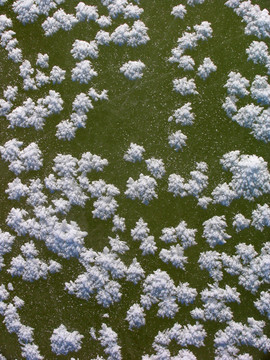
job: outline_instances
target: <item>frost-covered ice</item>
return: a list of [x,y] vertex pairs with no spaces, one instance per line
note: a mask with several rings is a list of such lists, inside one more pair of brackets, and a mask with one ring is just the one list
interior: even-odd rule
[[70,352],[76,352],[81,349],[81,344],[84,337],[83,335],[79,334],[79,332],[77,331],[69,332],[65,326],[65,325],[61,324],[58,328],[54,329],[53,333],[50,338],[51,344],[51,351],[57,355],[66,355]]
[[124,76],[130,80],[132,80],[141,79],[143,75],[143,71],[145,67],[145,65],[142,61],[138,60],[140,61],[128,61],[128,62],[123,64],[120,69],[120,72],[124,74]]

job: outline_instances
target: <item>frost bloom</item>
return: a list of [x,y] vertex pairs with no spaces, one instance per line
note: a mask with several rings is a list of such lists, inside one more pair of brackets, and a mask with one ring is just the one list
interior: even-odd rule
[[84,336],[78,333],[80,332],[77,331],[69,332],[66,327],[62,324],[56,329],[54,329],[53,333],[50,339],[52,352],[53,352],[57,355],[66,355],[70,352],[76,352],[81,349],[81,343]]
[[155,178],[159,179],[163,177],[165,173],[165,169],[164,164],[162,159],[159,159],[152,158],[145,160],[147,167],[147,168]]
[[234,72],[230,72],[228,76],[228,80],[224,86],[226,88],[229,95],[235,95],[233,96],[243,97],[249,94],[249,92],[246,87],[249,87],[249,81],[239,73]]
[[83,83],[89,83],[93,77],[98,75],[96,71],[93,69],[91,64],[89,60],[84,60],[76,64],[75,68],[72,69],[72,81],[77,81],[82,84]]
[[130,80],[134,80],[142,78],[143,74],[143,71],[145,67],[145,64],[139,60],[140,61],[129,61],[123,65],[120,69],[120,72],[124,74],[124,76]]
[[216,245],[221,244],[221,245],[225,243],[226,243],[227,238],[228,239],[232,237],[225,232],[227,225],[225,220],[225,216],[224,215],[222,216],[215,216],[209,219],[203,223],[204,229],[203,234],[202,236],[207,239],[206,240],[209,244],[211,248],[215,247]]
[[178,18],[183,19],[185,15],[187,12],[186,8],[184,7],[186,6],[179,4],[181,5],[174,6],[171,12],[171,15],[174,15],[175,18]]
[[197,73],[199,77],[201,77],[204,81],[213,71],[214,73],[217,69],[217,67],[212,61],[209,57],[205,57],[207,58],[204,58],[203,63],[199,66],[198,71]]
[[199,93],[197,92],[196,88],[196,85],[193,79],[188,80],[187,77],[183,77],[185,78],[175,79],[173,81],[173,90],[181,94],[182,96],[194,94],[194,95]]
[[226,153],[220,161],[224,169],[232,171],[232,179],[228,184],[226,183],[220,184],[212,193],[215,202],[223,204],[227,206],[234,199],[242,197],[248,200],[253,200],[257,197],[270,192],[270,175],[267,168],[267,164],[262,157],[259,157],[255,155],[241,155],[239,150]]
[[170,122],[174,120],[176,124],[180,123],[182,125],[192,125],[193,123],[194,117],[195,117],[193,112],[192,114],[192,109],[190,101],[181,107],[174,111],[173,115],[168,118],[169,123]]
[[144,147],[140,145],[134,144],[136,143],[131,143],[129,148],[125,154],[124,155],[124,160],[127,161],[135,163],[137,161],[141,161],[143,157],[143,154],[145,151]]
[[174,148],[175,152],[176,151],[182,150],[183,147],[187,145],[186,144],[187,136],[180,130],[179,130],[169,135],[169,137],[168,138],[170,147]]
[[130,177],[127,182],[127,190],[125,191],[125,195],[129,198],[133,199],[133,200],[137,198],[143,203],[147,206],[151,200],[158,197],[155,191],[155,186],[156,188],[157,184],[155,179],[151,177],[146,175],[140,174],[140,176],[138,180],[134,180]]
[[138,328],[145,325],[145,315],[144,310],[139,304],[135,304],[131,306],[127,312],[126,320],[129,322],[129,329],[136,328]]

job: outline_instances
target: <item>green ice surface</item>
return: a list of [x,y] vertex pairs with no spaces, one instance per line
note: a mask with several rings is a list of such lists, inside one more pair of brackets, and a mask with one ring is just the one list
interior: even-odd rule
[[[210,204],[206,211],[198,207],[193,197],[175,198],[167,191],[169,174],[178,173],[186,178],[195,167],[195,162],[204,161],[209,165],[209,180],[208,195],[221,182],[229,180],[231,175],[224,172],[219,162],[223,154],[233,150],[240,150],[242,154],[255,154],[270,162],[269,145],[253,138],[248,129],[242,128],[228,118],[221,107],[227,93],[224,87],[229,71],[237,71],[252,81],[256,74],[266,75],[265,67],[247,61],[245,50],[256,37],[244,35],[244,24],[238,16],[220,0],[208,0],[202,5],[187,7],[188,12],[183,21],[170,15],[172,7],[180,3],[175,0],[142,0],[140,5],[144,10],[141,19],[149,29],[150,41],[145,45],[134,48],[112,45],[99,47],[99,58],[93,61],[93,66],[99,75],[90,83],[84,86],[70,80],[70,73],[76,62],[69,53],[75,39],[92,41],[100,27],[93,22],[77,24],[70,32],[59,31],[51,37],[45,37],[41,25],[46,17],[41,17],[33,24],[23,25],[16,20],[9,1],[0,10],[13,20],[13,27],[24,57],[34,65],[38,53],[48,53],[50,66],[57,65],[67,70],[66,79],[61,85],[48,85],[37,91],[24,92],[21,87],[18,66],[8,59],[5,50],[0,49],[1,88],[5,89],[7,85],[17,85],[21,88],[16,105],[29,97],[36,99],[47,94],[50,88],[60,92],[64,102],[64,111],[47,119],[43,132],[32,129],[8,129],[7,119],[1,118],[1,145],[15,137],[27,143],[36,141],[43,153],[44,165],[40,171],[20,175],[23,181],[32,178],[43,178],[52,172],[53,158],[59,153],[80,157],[83,152],[90,151],[108,159],[109,164],[102,173],[89,174],[92,181],[101,178],[119,188],[122,194],[116,198],[119,204],[118,214],[126,218],[127,231],[120,235],[121,240],[127,241],[131,251],[121,257],[128,266],[135,255],[148,275],[159,268],[168,272],[176,284],[186,281],[199,292],[213,281],[206,271],[200,270],[197,262],[201,252],[211,250],[202,235],[204,221],[215,215],[226,215],[228,226],[227,232],[233,236],[225,245],[215,247],[217,251],[233,254],[235,245],[241,242],[253,245],[259,251],[263,242],[269,241],[269,229],[260,232],[251,227],[237,234],[231,226],[233,216],[239,212],[250,218],[252,210],[259,204],[269,203],[269,196],[263,196],[252,202],[245,200],[234,200],[230,207]],[[43,243],[35,241],[42,258],[57,260],[63,265],[62,272],[28,284],[19,278],[12,278],[6,271],[11,258],[19,254],[21,245],[30,238],[17,236],[12,253],[5,255],[6,266],[0,274],[2,283],[13,282],[14,293],[25,301],[25,305],[19,312],[23,324],[34,327],[34,339],[45,359],[90,359],[104,352],[98,343],[89,336],[90,326],[99,330],[103,321],[117,332],[124,360],[140,359],[143,354],[152,354],[152,341],[158,332],[170,327],[176,322],[182,324],[195,323],[190,314],[191,309],[202,305],[198,294],[194,305],[181,306],[174,319],[164,319],[156,317],[157,305],[146,311],[146,326],[138,330],[128,331],[128,323],[125,319],[127,311],[132,304],[139,301],[142,290],[142,284],[135,285],[122,281],[122,300],[106,310],[93,299],[85,301],[68,294],[64,289],[64,282],[73,280],[84,270],[76,259],[65,260],[48,251]],[[184,219],[190,228],[198,229],[196,237],[198,245],[185,250],[188,261],[185,271],[163,263],[158,256],[159,251],[154,255],[142,256],[138,243],[132,241],[130,231],[141,216],[146,221],[157,242],[158,248],[167,247],[159,239],[162,228],[176,225]],[[158,183],[158,198],[145,205],[125,197],[126,183],[129,177],[138,178],[140,173],[148,174],[144,161],[136,164],[128,163],[123,160],[123,155],[132,141],[146,148],[144,159],[154,157],[163,159],[167,173]],[[182,32],[203,21],[209,21],[213,29],[213,38],[199,44],[197,48],[188,52],[194,59],[197,67],[205,57],[210,57],[217,66],[217,70],[205,82],[192,72],[188,74],[167,61]],[[69,142],[55,138],[56,125],[71,114],[72,102],[78,93],[87,91],[91,87],[108,90],[109,101],[94,103],[94,109],[89,112],[86,129],[78,129],[75,139]],[[86,246],[101,251],[108,243],[108,236],[113,236],[111,220],[105,221],[92,218],[93,200],[89,200],[85,208],[73,207],[66,219],[76,221],[84,231],[88,232],[85,242]],[[57,356],[50,351],[50,335],[62,322],[69,331],[76,330],[84,335],[82,350],[67,356]],[[246,318],[252,316],[257,320],[264,319],[252,303],[257,297],[239,286],[236,278],[225,274],[220,286],[236,286],[241,295],[241,305],[229,304],[234,313],[234,320],[246,323]],[[15,175],[8,171],[8,165],[1,160],[1,220],[2,230],[13,232],[4,222],[11,207],[21,206],[17,202],[8,200],[4,190]],[[206,322],[204,326],[207,332],[205,346],[200,348],[188,347],[199,359],[206,360],[214,359],[213,334],[226,327],[224,323]],[[21,359],[21,351],[15,334],[9,334],[2,322],[0,328],[0,351],[8,359]],[[172,112],[190,100],[196,117],[193,126],[183,127],[167,121]],[[140,59],[146,66],[143,79],[134,81],[127,80],[118,70],[124,62]],[[194,77],[199,95],[183,96],[173,91],[172,80],[183,76]],[[168,146],[168,134],[179,129],[187,135],[187,145],[182,151],[176,152]],[[74,8],[79,1],[67,1],[60,6],[68,13],[75,13]],[[255,349],[243,347],[242,351],[251,353],[254,359],[264,359],[264,355]],[[121,16],[114,21],[108,32],[125,22],[132,24],[132,20],[125,20]],[[107,14],[97,0],[93,0],[85,3],[98,6],[100,14]],[[261,8],[269,8],[269,0],[259,1]],[[179,347],[173,343],[169,347],[175,355]],[[270,335],[269,322],[265,328],[265,334]],[[109,314],[109,318],[102,318],[105,313]]]

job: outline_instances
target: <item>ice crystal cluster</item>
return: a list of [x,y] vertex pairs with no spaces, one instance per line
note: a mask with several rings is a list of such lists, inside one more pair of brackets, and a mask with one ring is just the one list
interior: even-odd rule
[[[1,0],[0,32],[2,83],[0,98],[1,135],[0,154],[2,176],[0,246],[0,313],[2,324],[0,342],[0,360],[11,359],[41,360],[58,358],[104,360],[138,359],[147,360],[194,360],[198,359],[233,360],[255,360],[270,354],[270,339],[267,335],[267,326],[270,319],[270,243],[267,237],[270,225],[270,184],[269,161],[270,123],[270,17],[269,10],[261,8],[258,0],[201,0],[173,1],[107,0],[70,2],[63,0]],[[232,31],[237,25],[242,34],[231,40]],[[245,48],[238,47],[236,40],[245,42]],[[219,28],[231,23],[232,28]]]

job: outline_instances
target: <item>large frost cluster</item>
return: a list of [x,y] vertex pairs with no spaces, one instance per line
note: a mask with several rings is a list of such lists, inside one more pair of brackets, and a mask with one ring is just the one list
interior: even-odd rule
[[156,335],[152,346],[156,353],[157,354],[151,355],[144,355],[141,360],[150,360],[169,359],[176,360],[180,359],[187,360],[195,360],[197,359],[191,351],[187,349],[180,349],[176,356],[171,355],[169,348],[170,343],[173,341],[182,348],[183,347],[194,346],[198,348],[204,346],[204,339],[206,338],[207,334],[202,324],[197,323],[193,325],[189,324],[183,325],[176,323],[170,328],[161,331]]
[[197,230],[198,229],[194,229],[188,228],[187,224],[185,221],[181,221],[176,227],[166,227],[162,229],[162,234],[160,237],[161,240],[166,243],[175,243],[179,240],[180,241],[183,248],[185,249],[191,246],[193,246],[197,244],[195,237]]
[[209,57],[205,57],[207,58],[204,58],[203,62],[198,68],[198,73],[197,71],[198,76],[202,78],[204,80],[209,77],[209,75],[217,70],[217,67]]
[[[212,37],[213,31],[209,22],[203,21],[202,23],[197,25],[193,26],[194,32],[185,31],[179,39],[178,37],[177,43],[178,43],[177,47],[173,48],[171,52],[171,57],[169,58],[169,62],[178,64],[178,66],[187,70],[193,70],[194,63],[193,59],[189,56],[184,55],[187,50],[191,50],[197,47],[200,40],[205,41]],[[182,13],[183,15],[183,10]]]
[[226,285],[224,289],[219,287],[216,282],[215,284],[209,286],[209,288],[205,288],[201,293],[201,299],[203,303],[203,308],[196,308],[193,310],[191,312],[192,317],[198,320],[206,321],[210,320],[212,321],[225,322],[229,321],[233,319],[233,311],[225,304],[228,303],[235,302],[240,303],[240,293],[236,289]]
[[122,279],[133,282],[135,284],[144,277],[144,271],[135,258],[133,260],[130,266],[128,268],[122,261],[119,256],[128,249],[127,245],[116,237],[116,239],[110,239],[111,249],[105,247],[102,252],[96,252],[92,249],[85,249],[81,254],[79,260],[86,270],[86,271],[78,276],[74,281],[66,282],[65,287],[69,294],[74,294],[79,298],[87,300],[94,296],[99,304],[106,308],[116,302],[119,302],[122,296],[121,290],[121,286],[117,280]]
[[65,31],[68,31],[72,29],[78,22],[78,20],[74,15],[70,14],[66,14],[66,12],[62,9],[58,9],[51,17],[47,17],[47,19],[42,23],[42,27],[46,36],[51,36],[61,29]]
[[251,1],[252,0],[242,1],[229,0],[224,4],[232,8],[235,13],[242,18],[245,23],[246,23],[245,32],[246,35],[253,35],[259,38],[259,39],[264,38],[270,38],[270,15],[268,10],[266,9],[261,10],[258,4],[253,5]]
[[81,84],[86,84],[90,82],[88,81],[91,81],[93,77],[98,75],[98,74],[92,67],[92,65],[90,61],[88,60],[83,60],[83,61],[76,63],[76,65],[72,70],[72,75],[71,77],[72,81],[77,81]]
[[[250,93],[247,89],[249,86],[249,82],[246,78],[242,77],[240,73],[230,72],[228,82],[224,85],[227,89],[228,96],[223,104],[223,108],[226,112],[228,117],[237,122],[241,126],[246,127],[251,129],[251,133],[256,139],[268,142],[270,141],[270,123],[269,108],[265,108],[261,106],[250,103],[241,107],[238,110],[236,106],[238,99],[246,96]],[[270,86],[268,82],[267,76],[256,75],[251,85],[250,90],[251,96],[259,105],[270,105]]]
[[[6,328],[9,333],[14,333],[17,335],[21,348],[22,356],[28,360],[43,360],[44,358],[40,353],[38,347],[34,342],[33,334],[34,330],[32,327],[22,324],[18,311],[24,305],[24,301],[17,296],[14,296],[13,299],[8,302],[8,298],[10,298],[10,294],[3,283],[0,287],[0,314],[4,317],[3,322]],[[8,290],[12,291],[13,287],[10,282],[8,285]]]
[[51,260],[48,265],[37,257],[39,253],[32,241],[30,241],[21,246],[22,255],[18,255],[17,257],[13,257],[10,263],[10,267],[7,271],[13,276],[21,276],[23,280],[33,282],[31,281],[37,280],[41,278],[46,279],[49,272],[50,273],[55,273],[61,270],[61,266],[58,262]]
[[269,76],[270,74],[270,55],[268,51],[268,47],[266,43],[263,41],[253,41],[246,50],[246,52],[248,56],[248,60],[252,60],[254,64],[260,64],[264,65],[267,69],[268,73]]
[[10,163],[8,167],[10,171],[14,172],[17,175],[21,173],[22,171],[39,170],[43,164],[42,154],[37,144],[33,142],[21,150],[20,149],[24,142],[18,140],[14,138],[14,139],[8,141],[2,146],[0,146],[0,152],[3,160]]
[[13,62],[18,63],[19,63],[23,60],[22,54],[22,50],[17,46],[18,44],[18,40],[17,40],[15,31],[11,30],[7,30],[7,28],[11,28],[13,24],[11,19],[7,18],[6,15],[0,15],[0,35],[1,39],[0,41],[1,47],[3,47],[7,52],[9,60],[10,58]]
[[130,162],[134,163],[137,161],[141,161],[143,157],[143,154],[145,151],[144,147],[140,145],[134,144],[136,143],[131,143],[130,146],[124,155],[124,160]]
[[136,226],[132,229],[131,230],[131,236],[134,241],[139,241],[141,242],[140,246],[140,250],[142,250],[142,255],[154,254],[157,249],[156,243],[154,239],[154,236],[150,235],[149,236],[150,230],[148,227],[148,224],[141,218],[136,222]]
[[[247,346],[256,348],[266,353],[270,351],[270,339],[263,333],[263,329],[265,326],[265,321],[257,321],[253,318],[247,318],[247,325],[240,322],[237,322],[232,320],[228,322],[226,327],[224,330],[220,330],[216,332],[214,340],[215,352],[215,359],[219,360],[236,358],[241,346]],[[249,354],[246,353],[242,355],[239,355],[238,359],[242,358],[243,359],[253,359]]]
[[[47,205],[48,198],[43,193],[44,185],[39,179],[35,180],[30,180],[30,185],[27,187],[21,182],[17,180],[10,183],[7,192],[11,198],[16,199],[26,195],[27,203],[33,207],[33,217],[30,211],[13,207],[10,211],[6,220],[7,224],[19,235],[24,235],[28,234],[39,240],[43,240],[48,248],[59,255],[66,258],[74,257],[78,257],[84,246],[84,237],[88,234],[84,231],[81,231],[78,225],[75,221],[68,222],[59,218],[62,214],[67,214],[70,210],[71,206],[77,205],[83,207],[89,198],[88,193],[97,200],[94,204],[93,217],[97,217],[101,219],[106,219],[114,215],[117,205],[114,196],[119,195],[119,190],[111,184],[107,184],[101,180],[90,183],[87,174],[93,171],[102,171],[104,167],[108,164],[107,160],[89,152],[82,154],[80,159],[75,158],[70,155],[59,154],[55,157],[53,169],[54,173],[49,174],[44,180],[45,188],[53,194],[51,204]],[[15,154],[7,148],[4,153],[5,159]],[[108,205],[112,207],[108,213]]]
[[261,285],[270,283],[269,257],[270,253],[270,243],[266,242],[261,249],[261,253],[259,254],[255,251],[254,246],[243,243],[236,245],[236,255],[227,255],[226,253],[222,253],[221,258],[224,268],[226,272],[233,276],[238,276],[238,280],[239,284],[252,293],[256,293]]
[[181,175],[175,174],[169,175],[168,182],[168,191],[173,193],[174,197],[178,196],[182,197],[189,196],[189,195],[193,196],[199,200],[202,192],[207,188],[208,184],[208,177],[206,174],[208,167],[205,162],[196,163],[196,169],[190,172],[190,178],[187,182]]
[[102,90],[99,94],[94,88],[90,88],[88,93],[81,93],[77,94],[72,104],[72,112],[69,119],[61,121],[57,126],[56,137],[59,139],[71,141],[75,137],[77,129],[86,127],[87,115],[90,110],[94,108],[92,100],[96,101],[101,100],[108,100],[107,90]]
[[253,200],[262,195],[270,192],[270,175],[266,163],[263,158],[255,155],[241,155],[239,150],[232,151],[224,155],[220,161],[223,166],[224,170],[232,172],[232,180],[228,183],[225,182],[220,184],[213,190],[212,194],[214,203],[219,203],[226,206],[230,204],[232,200],[237,199],[242,197],[248,200]]
[[3,266],[4,268],[4,255],[11,252],[12,246],[15,240],[15,237],[8,232],[3,232],[0,228],[0,272]]
[[95,59],[99,56],[98,51],[98,46],[96,42],[97,41],[91,41],[89,42],[81,40],[75,40],[72,47],[71,53],[73,57],[74,58],[78,60],[83,60],[88,57]]
[[187,305],[194,302],[197,295],[196,289],[190,287],[188,283],[181,284],[180,282],[178,286],[175,286],[173,281],[170,277],[167,272],[157,269],[153,274],[148,275],[143,284],[143,295],[141,295],[141,305],[145,310],[149,310],[154,304],[158,304],[158,310],[157,315],[160,317],[174,318],[179,309],[178,303]]
[[37,130],[43,129],[46,119],[51,116],[55,114],[59,114],[63,109],[63,101],[60,94],[54,90],[50,90],[47,96],[40,98],[35,102],[31,97],[27,98],[21,105],[17,107],[12,110],[13,104],[9,100],[10,107],[4,111],[3,104],[0,99],[0,111],[6,118],[10,123],[9,127],[12,128],[16,127],[20,127],[24,128],[33,127]]
[[101,328],[99,331],[100,337],[99,335],[98,339],[101,345],[104,349],[105,354],[109,357],[106,358],[109,360],[121,360],[122,358],[121,352],[121,348],[118,344],[118,336],[116,332],[112,330],[112,328],[103,323]]
[[121,46],[125,44],[132,47],[136,47],[140,45],[146,44],[150,39],[147,33],[148,28],[145,25],[141,20],[135,20],[131,27],[126,23],[123,24],[118,26],[111,34],[111,41],[115,44]]
[[194,79],[189,79],[186,77],[182,77],[184,78],[174,79],[173,82],[173,90],[181,94],[182,96],[189,95],[194,94],[192,95],[198,94],[198,91],[196,89],[196,85],[194,81]]

